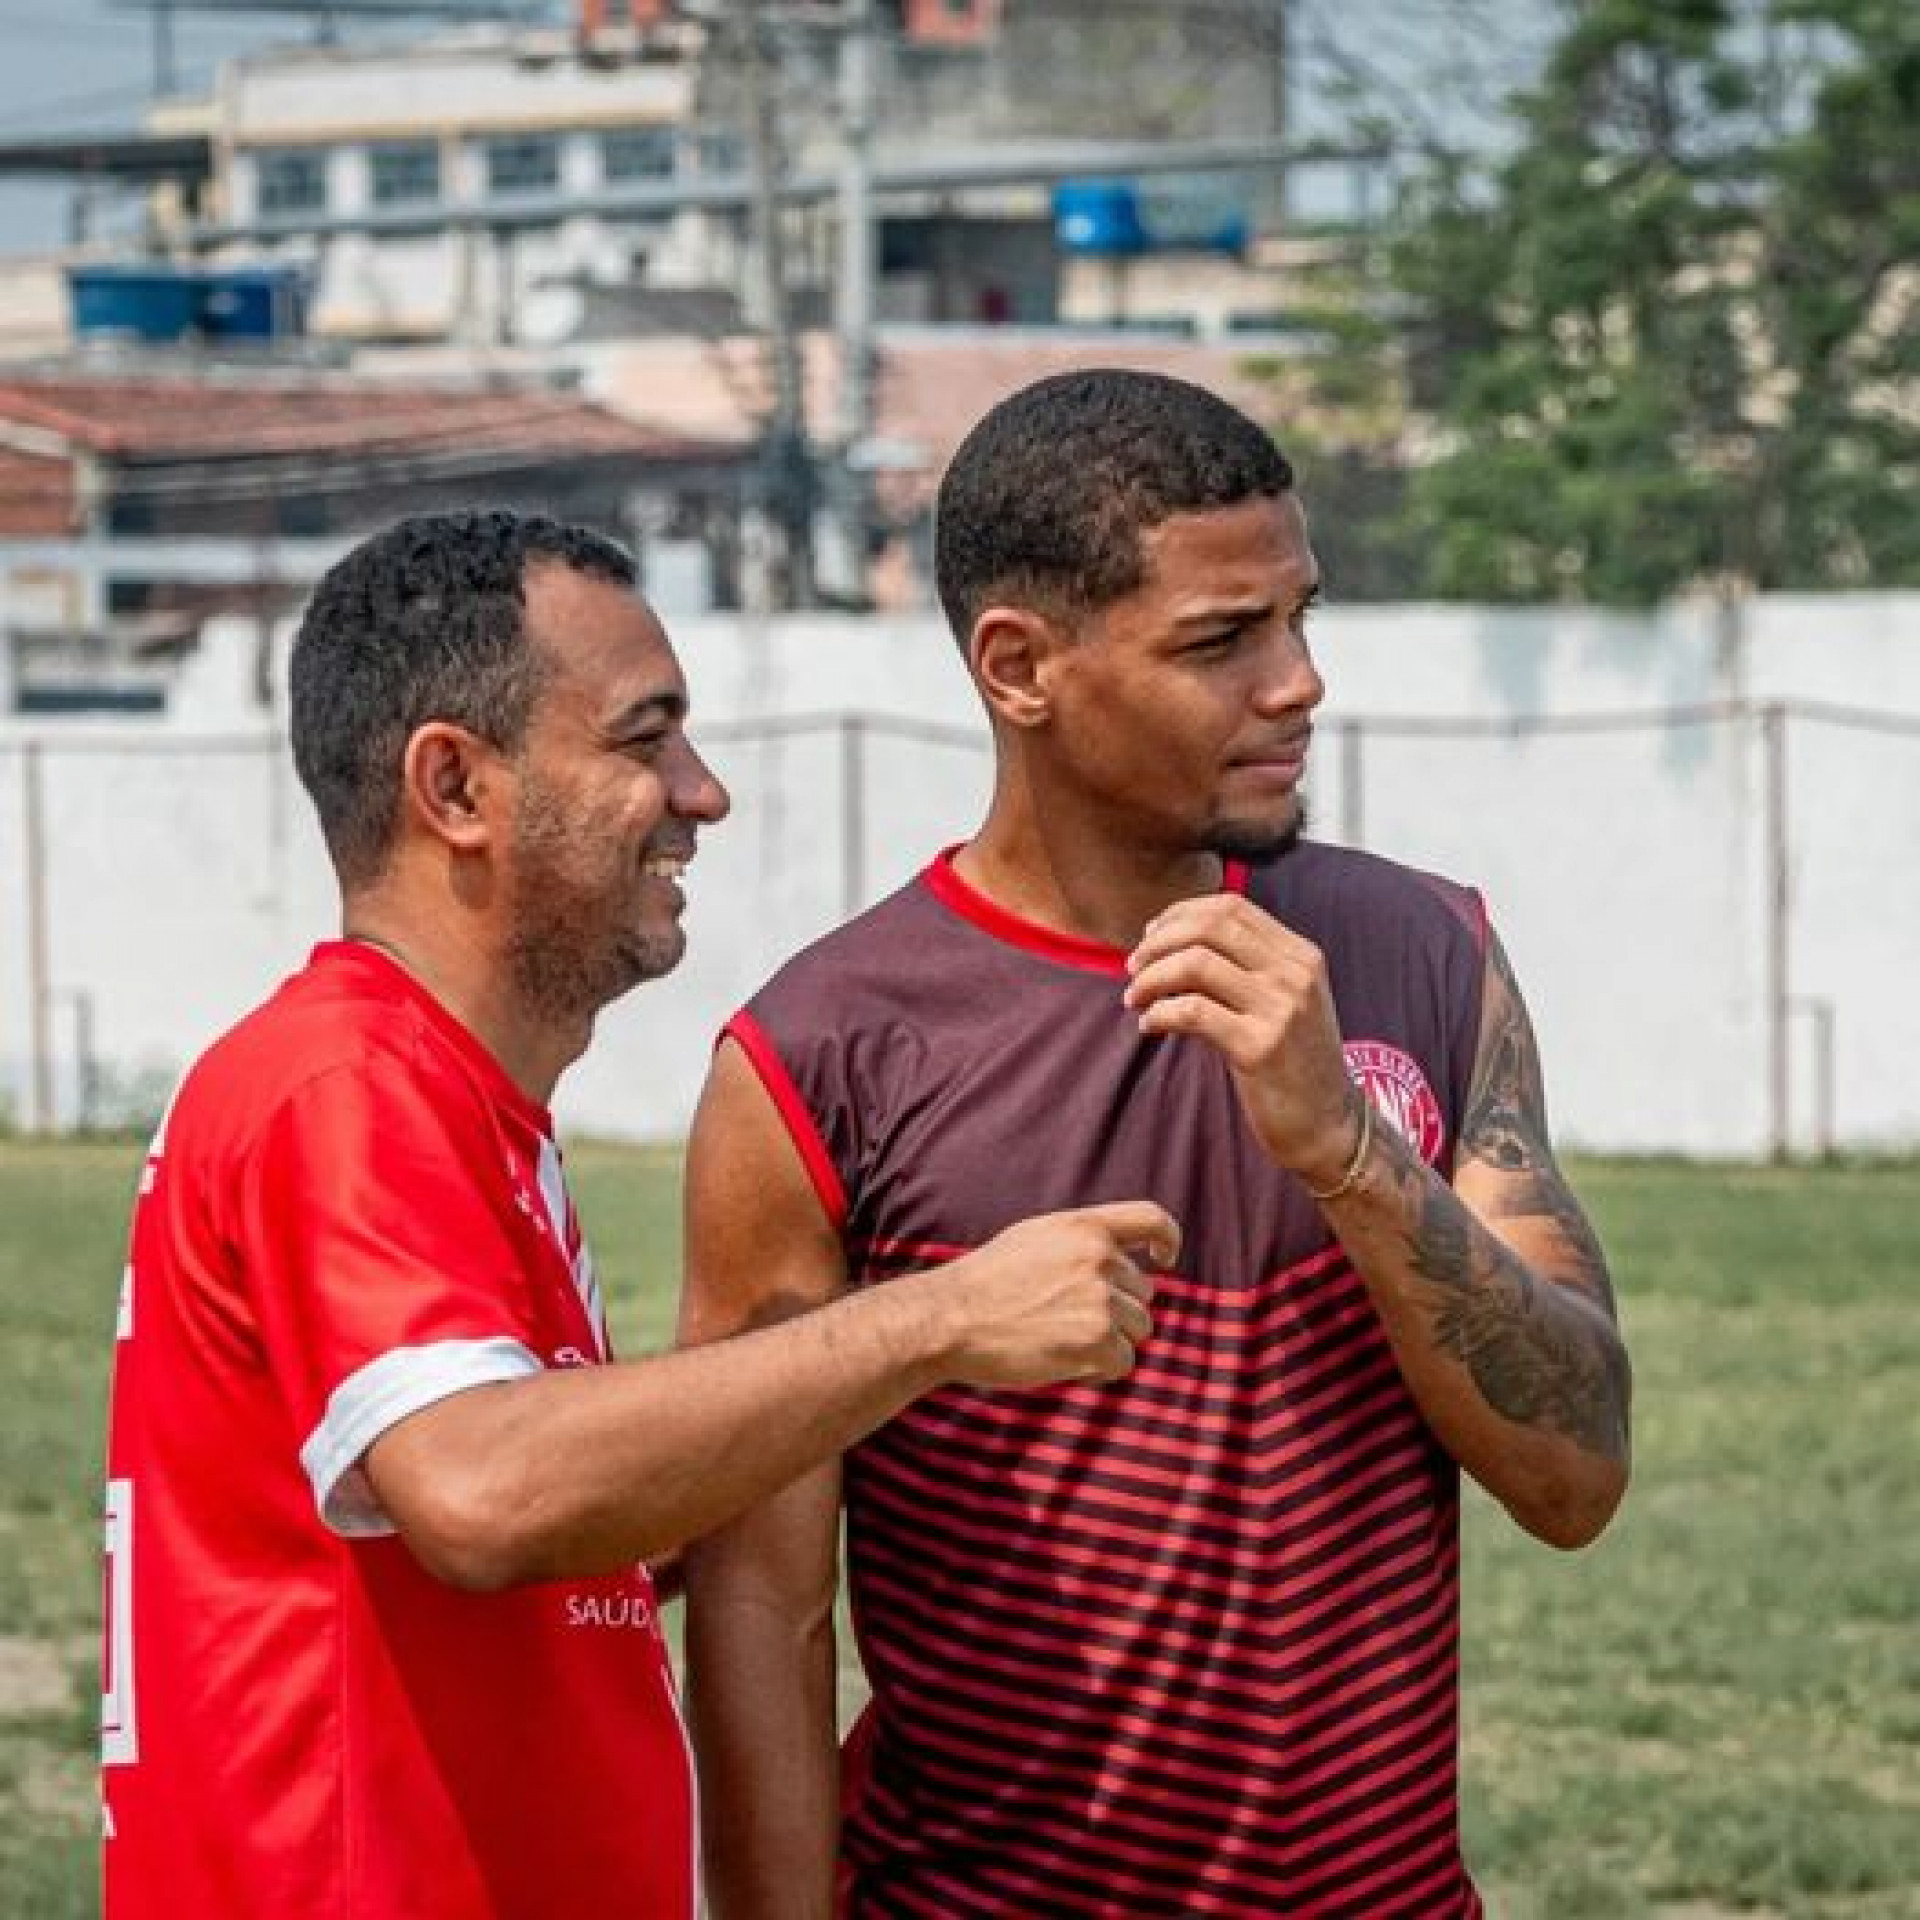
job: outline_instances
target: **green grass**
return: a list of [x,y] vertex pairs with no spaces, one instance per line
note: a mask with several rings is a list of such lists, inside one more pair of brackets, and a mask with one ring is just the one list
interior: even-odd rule
[[[1712,1919],[1732,1915],[1920,1917],[1920,1236],[1920,1166],[1788,1173],[1599,1164],[1577,1175],[1611,1250],[1638,1372],[1637,1485],[1617,1526],[1589,1553],[1565,1558],[1528,1543],[1484,1500],[1469,1502],[1466,1616],[1466,1821],[1471,1855],[1498,1920]],[[92,1912],[97,1504],[104,1374],[137,1148],[0,1143],[0,1915],[56,1920]],[[581,1145],[569,1159],[623,1348],[634,1353],[667,1337],[680,1238],[673,1155]]]
[[1920,1320],[1920,1169],[1786,1173],[1657,1167],[1587,1167],[1579,1178],[1612,1255],[1637,1371],[1636,1486],[1617,1524],[1590,1553],[1563,1560],[1531,1548],[1479,1500],[1470,1533],[1465,1652],[1469,1843],[1499,1913],[1548,1919],[1645,1914],[1920,1915]]

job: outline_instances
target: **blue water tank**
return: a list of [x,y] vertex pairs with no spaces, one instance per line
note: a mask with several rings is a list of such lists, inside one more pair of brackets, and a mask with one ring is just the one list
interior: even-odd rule
[[81,336],[108,335],[156,343],[177,342],[187,337],[198,326],[203,289],[199,271],[150,262],[131,265],[91,265],[70,267],[68,275],[74,331]]
[[309,282],[302,269],[284,264],[207,270],[203,276],[199,318],[200,329],[210,339],[263,341],[299,337],[305,330]]
[[1090,178],[1060,182],[1052,194],[1056,243],[1067,253],[1109,257],[1188,252],[1243,254],[1251,238],[1250,192],[1243,176],[1181,173],[1155,176],[1140,181]]
[[1097,179],[1061,181],[1052,192],[1056,243],[1067,253],[1101,256],[1136,255],[1147,251],[1148,239],[1141,221],[1137,188],[1129,181]]

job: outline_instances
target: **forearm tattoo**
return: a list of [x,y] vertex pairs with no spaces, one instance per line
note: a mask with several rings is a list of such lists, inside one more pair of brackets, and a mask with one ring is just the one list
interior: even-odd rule
[[1552,1157],[1532,1026],[1504,954],[1495,942],[1486,1023],[1461,1134],[1461,1151],[1504,1174],[1494,1212],[1498,1220],[1543,1219],[1550,1222],[1565,1251],[1548,1278],[1539,1277],[1492,1232],[1479,1228],[1465,1207],[1409,1154],[1396,1177],[1416,1181],[1412,1266],[1436,1291],[1433,1333],[1438,1348],[1463,1364],[1490,1406],[1508,1420],[1561,1432],[1585,1449],[1619,1460],[1626,1456],[1629,1372],[1614,1322],[1613,1295],[1602,1250]]
[[1558,1431],[1585,1449],[1611,1459],[1626,1458],[1628,1381],[1624,1354],[1613,1328],[1586,1302],[1540,1280],[1491,1233],[1475,1231],[1470,1216],[1450,1191],[1417,1170],[1427,1188],[1413,1242],[1414,1269],[1438,1290],[1432,1330],[1436,1346],[1465,1366],[1488,1405],[1511,1422]]

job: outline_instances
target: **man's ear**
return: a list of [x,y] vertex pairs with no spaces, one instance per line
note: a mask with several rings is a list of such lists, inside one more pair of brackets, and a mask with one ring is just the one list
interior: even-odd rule
[[974,678],[992,714],[1014,728],[1029,729],[1045,725],[1052,715],[1052,680],[1068,639],[1051,620],[1033,609],[992,606],[983,611],[975,623],[969,647],[969,663]]
[[406,821],[456,852],[472,853],[484,850],[492,835],[504,764],[498,751],[467,729],[450,722],[430,721],[417,728],[408,740],[403,758],[401,808]]

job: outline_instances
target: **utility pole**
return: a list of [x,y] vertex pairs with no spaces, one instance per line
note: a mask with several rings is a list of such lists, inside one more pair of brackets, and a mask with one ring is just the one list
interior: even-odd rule
[[26,943],[29,1031],[30,1132],[53,1133],[56,1123],[54,1085],[52,1019],[53,999],[49,950],[43,757],[45,749],[39,740],[30,740],[22,747],[22,824],[25,879]]
[[[1259,52],[1270,83],[1267,131],[1276,139],[1285,139],[1292,128],[1291,94],[1292,74],[1291,70],[1288,11],[1290,0],[1263,0],[1255,22],[1260,41]],[[1257,194],[1256,215],[1262,227],[1272,231],[1284,231],[1289,223],[1287,174],[1277,169]]]
[[1765,785],[1763,798],[1766,880],[1766,1005],[1769,1160],[1778,1166],[1791,1158],[1791,1072],[1789,1028],[1793,998],[1791,979],[1791,896],[1788,839],[1788,710],[1784,702],[1767,702],[1760,710]]
[[813,566],[814,465],[806,431],[802,361],[789,295],[782,221],[776,183],[784,158],[769,58],[769,29],[762,0],[738,0],[734,21],[741,40],[741,70],[751,182],[749,221],[751,287],[755,297],[755,319],[767,338],[773,398],[761,449],[765,510],[780,533],[787,576],[785,599],[790,606],[810,607],[816,600]]
[[835,300],[838,371],[832,498],[838,566],[835,584],[841,597],[861,605],[866,601],[867,543],[871,517],[871,491],[865,457],[874,428],[876,261],[872,152],[877,90],[878,40],[874,0],[843,0],[837,54],[840,156],[837,200],[839,239]]
[[153,94],[155,101],[163,101],[173,96],[178,85],[174,53],[172,0],[156,0],[152,13]]

